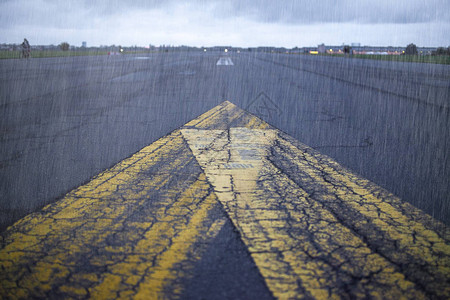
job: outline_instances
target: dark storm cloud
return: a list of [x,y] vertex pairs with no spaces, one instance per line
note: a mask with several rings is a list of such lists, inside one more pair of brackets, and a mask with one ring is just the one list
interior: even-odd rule
[[[322,0],[318,1],[304,0],[285,0],[281,1],[267,0],[202,0],[180,1],[172,0],[158,1],[152,0],[148,1],[140,0],[134,1],[114,0],[112,1],[84,1],[83,5],[88,8],[92,8],[101,13],[119,13],[123,10],[132,9],[165,9],[169,11],[175,6],[183,5],[196,7],[200,10],[206,10],[212,7],[215,17],[221,18],[240,17],[249,18],[264,22],[277,23],[294,23],[298,24],[332,22],[383,23],[396,23],[400,24],[417,23],[436,21],[450,21],[450,2],[446,0],[410,0],[406,1],[378,0],[358,0]],[[73,6],[80,2],[74,1]]]
[[447,0],[418,0],[400,1],[384,0],[368,1],[342,0],[338,1],[334,0],[309,1],[303,0],[294,0],[276,1],[268,0],[242,1],[232,0],[230,1],[216,1],[218,9],[225,8],[227,10],[227,15],[236,15],[247,16],[268,22],[283,22],[305,24],[303,23],[343,22],[370,23],[401,23],[399,24],[430,22],[433,21],[450,21],[450,2]]
[[[118,43],[144,45],[149,43],[202,45],[233,44],[255,46],[265,44],[290,46],[299,45],[314,45],[321,42],[340,43],[347,41],[355,41],[375,45],[401,45],[411,41],[428,45],[448,45],[448,30],[450,26],[450,0],[319,0],[314,1],[298,0],[104,0],[100,1],[86,0],[0,0],[0,42],[15,42],[25,36],[32,38],[35,43],[58,43],[62,40],[68,40],[75,44],[88,40],[97,45]],[[308,33],[299,36],[299,32]]]
[[[132,10],[152,10],[159,9],[169,12],[177,7],[195,8],[206,13],[211,13],[217,18],[225,18],[241,17],[261,22],[274,23],[307,24],[312,23],[338,23],[345,22],[369,24],[374,23],[395,23],[399,24],[418,23],[441,21],[450,22],[450,0],[410,0],[406,1],[378,0],[369,1],[341,0],[322,0],[318,1],[302,0],[285,0],[281,1],[267,0],[255,0],[251,1],[235,0],[195,0],[187,1],[165,0],[134,0],[82,1],[70,0],[66,1],[50,0],[8,0],[0,2],[0,10],[11,13],[8,18],[2,18],[1,24],[7,27],[11,20],[32,22],[36,20],[42,23],[62,23],[57,20],[62,17],[68,19],[70,27],[75,25],[70,20],[88,17],[91,18],[99,18],[114,15],[120,15]],[[81,27],[83,22],[78,22]]]

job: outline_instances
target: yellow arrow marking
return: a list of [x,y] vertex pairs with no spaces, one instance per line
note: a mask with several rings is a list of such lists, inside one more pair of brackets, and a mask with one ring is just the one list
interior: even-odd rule
[[308,192],[314,194],[316,199],[336,215],[340,221],[364,237],[370,245],[390,261],[402,268],[412,280],[419,283],[425,291],[443,297],[450,295],[450,285],[444,283],[450,281],[450,230],[444,225],[405,202],[392,195],[366,180],[355,175],[344,169],[335,162],[305,146],[300,144],[301,150],[288,141],[289,137],[277,139],[277,145],[273,149],[273,155],[278,158],[278,167],[284,168],[282,161],[289,162],[290,168],[289,176],[299,184],[308,188]]
[[330,159],[291,138],[228,102],[224,102],[176,131],[149,146],[66,195],[63,199],[19,221],[2,233],[0,255],[0,298],[56,297],[63,298],[93,297],[98,298],[175,298],[182,295],[184,280],[192,275],[193,267],[225,223],[222,207],[237,229],[272,293],[281,299],[298,298],[411,298],[450,298],[450,232],[447,227],[368,181],[349,172]]
[[236,126],[257,129],[261,129],[270,128],[270,125],[258,118],[246,112],[229,102],[226,101],[189,122],[184,126],[185,128],[206,129],[225,129]]
[[59,201],[46,207],[40,212],[29,215],[8,229],[3,236],[4,247],[0,251],[0,298],[16,297],[20,298],[56,296],[66,298],[89,296],[101,299],[133,296],[147,298],[161,298],[164,294],[174,297],[182,292],[182,280],[190,276],[189,270],[201,256],[207,244],[218,233],[225,221],[224,217],[210,216],[219,207],[215,195],[210,193],[210,187],[178,131],[174,132],[103,173],[87,184],[75,190]]
[[[445,284],[450,252],[445,240],[419,223],[410,220],[399,211],[357,184],[347,180],[345,176],[327,169],[335,179],[326,193],[331,200],[337,194],[351,205],[358,206],[358,211],[388,232],[387,238],[396,238],[406,246],[410,241],[405,237],[415,231],[419,248],[407,250],[410,261],[421,261],[420,248],[429,256],[423,261],[430,266],[443,266],[432,274],[441,276],[427,280],[441,286],[440,292],[423,287],[419,279],[412,274],[403,274],[401,261],[394,259],[397,249],[377,248],[351,227],[345,225],[336,213],[300,187],[301,183],[293,181],[272,160],[277,143],[289,147],[290,159],[295,154],[295,163],[285,158],[287,170],[290,164],[301,164],[307,159],[312,160],[312,156],[282,139],[278,130],[259,130],[243,128],[232,128],[228,130],[213,130],[181,129],[183,134],[226,211],[241,234],[242,238],[270,289],[277,298],[291,298],[312,297],[320,299],[337,298],[346,294],[361,298],[426,298],[427,294],[448,295]],[[377,215],[366,213],[361,202],[353,203],[355,190],[363,194],[371,208],[378,207],[387,218],[399,220],[403,228],[396,228],[379,220]],[[324,162],[316,159],[311,165],[326,169]],[[312,167],[306,164],[299,167],[305,173],[311,172]],[[325,183],[316,172],[310,186],[316,181]],[[432,252],[428,250],[432,242]]]

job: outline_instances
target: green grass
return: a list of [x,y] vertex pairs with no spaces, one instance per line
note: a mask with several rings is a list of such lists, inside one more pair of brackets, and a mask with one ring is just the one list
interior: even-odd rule
[[[450,65],[450,56],[437,56],[401,55],[362,55],[358,54],[350,57],[353,58],[379,60],[401,62],[433,63],[434,64],[445,64]],[[103,50],[71,51],[49,50],[36,50],[32,51],[31,58],[59,57],[86,56],[101,55],[107,55],[108,51]],[[0,59],[19,59],[21,55],[21,51],[0,51]],[[126,54],[149,53],[144,51],[134,51],[123,53]],[[320,54],[327,56],[344,56],[337,54]]]
[[[31,52],[31,58],[35,58],[56,57],[63,57],[82,56],[105,55],[109,52],[107,51],[70,51],[48,50],[36,50]],[[19,59],[21,55],[21,51],[0,51],[0,59]]]
[[428,55],[424,56],[414,55],[363,55],[357,54],[350,57],[354,58],[365,59],[379,60],[399,62],[409,62],[422,63],[445,64],[450,64],[450,56],[434,56]]
[[[31,53],[31,58],[36,58],[59,57],[63,57],[84,56],[107,55],[110,50],[84,50],[86,51],[78,50],[74,51],[68,50],[70,51],[52,50],[33,50]],[[0,51],[0,59],[21,59],[21,50],[17,50],[15,51]],[[155,53],[154,51],[144,50],[127,50],[122,53],[123,55],[130,54],[142,54]]]

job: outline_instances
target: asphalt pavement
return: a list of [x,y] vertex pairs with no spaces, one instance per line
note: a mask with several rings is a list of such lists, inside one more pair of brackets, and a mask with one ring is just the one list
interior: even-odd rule
[[148,146],[65,195],[62,199],[18,221],[3,233],[0,254],[0,296],[24,298],[167,299],[189,298],[232,299],[276,298],[281,299],[338,299],[342,298],[407,299],[444,298],[449,296],[450,229],[382,188],[344,168],[334,161],[289,136],[229,102],[226,101]]
[[[291,185],[286,186],[287,191],[301,185],[304,193],[317,196],[322,206],[327,198],[320,198],[321,191],[329,189],[328,180],[350,183],[346,177],[330,175],[322,184],[309,165],[329,159],[323,159],[293,168],[285,163],[305,156],[290,150],[289,144],[297,140],[330,157],[351,172],[387,190],[382,195],[397,196],[411,204],[407,218],[413,220],[422,215],[415,207],[449,225],[450,209],[448,198],[450,191],[450,119],[449,115],[450,67],[440,65],[386,62],[334,57],[254,53],[191,52],[187,53],[160,53],[137,55],[9,60],[0,61],[0,111],[1,115],[0,178],[1,223],[3,229],[18,219],[51,203],[51,214],[55,213],[75,192],[75,199],[102,199],[102,195],[77,194],[75,188],[95,182],[98,175],[135,153],[139,156],[145,147],[227,100],[259,117],[278,130],[283,138],[272,149],[272,164],[287,172]],[[320,298],[320,291],[357,296],[369,295],[371,287],[360,289],[341,276],[334,291],[328,286],[317,287],[293,266],[294,281],[290,283],[289,278],[278,281],[271,272],[279,273],[279,269],[266,270],[275,264],[270,255],[258,255],[256,240],[262,236],[273,242],[287,239],[278,233],[272,236],[269,228],[262,227],[260,236],[233,217],[233,209],[227,206],[227,197],[219,192],[218,201],[202,201],[209,198],[205,175],[212,186],[222,181],[209,168],[215,164],[205,162],[197,147],[205,137],[199,137],[188,127],[180,131],[199,164],[183,165],[175,182],[187,180],[205,194],[196,205],[181,196],[181,203],[168,216],[183,214],[183,207],[192,204],[191,212],[195,221],[196,210],[209,212],[206,227],[194,227],[207,239],[214,239],[213,245],[198,238],[191,244],[200,246],[201,259],[192,261],[189,248],[185,251],[191,276],[174,276],[171,287],[182,286],[183,294],[173,290],[168,294],[189,298],[219,295],[223,298],[274,297],[289,297],[285,290]],[[401,264],[417,254],[407,252],[402,256],[396,256],[392,249],[405,249],[394,243],[390,247],[391,236],[373,234],[375,229],[344,222],[338,218],[345,228],[352,228],[374,252],[402,270],[408,282],[419,282],[419,288],[410,288],[397,277],[398,286],[409,291],[411,298],[426,295],[440,297],[433,290],[442,286],[442,282],[421,282],[422,274],[412,265],[410,270]],[[445,226],[424,215],[419,221],[448,239]],[[3,244],[10,242],[11,231],[26,232],[36,222],[25,218],[4,237]],[[173,164],[175,170],[186,150],[174,150],[177,155],[158,168],[163,169]],[[52,295],[76,295],[80,290],[49,290]],[[316,179],[319,189],[303,184],[305,176]],[[383,221],[383,212],[392,220],[392,210],[380,209],[377,216]],[[224,168],[248,168],[246,162],[236,162]],[[372,280],[374,285],[380,287],[389,276],[380,275],[381,281]],[[294,251],[290,257],[302,261],[301,254]],[[110,275],[104,283],[111,284],[118,278]],[[269,181],[282,186],[284,181],[275,178]],[[331,237],[346,231],[337,227]],[[296,277],[302,277],[303,285],[297,286]],[[87,204],[75,201],[82,211]],[[364,270],[370,274],[380,274],[378,270]],[[371,220],[373,216],[369,211],[363,215]],[[242,149],[247,155],[256,149]],[[243,203],[250,209],[258,209],[249,203]],[[48,221],[42,221],[42,228],[48,228]],[[110,213],[123,216],[124,210]],[[230,133],[238,136],[248,134],[244,132]],[[143,186],[158,187],[156,182]],[[176,281],[177,277],[186,279],[181,283]],[[107,246],[113,243],[105,236]],[[374,199],[380,195],[378,187]],[[332,214],[340,216],[339,209]],[[52,247],[51,238],[46,247]],[[334,272],[323,269],[327,275]],[[150,212],[156,207],[146,207]],[[120,241],[120,233],[114,236]],[[435,261],[432,255],[428,263]],[[275,243],[273,249],[281,246]]]
[[[192,53],[160,53],[141,55],[33,59],[0,61],[0,112],[1,116],[0,177],[1,224],[3,228],[24,215],[53,201],[97,174],[227,99],[258,116],[302,142],[333,158],[346,167],[383,187],[441,221],[450,224],[450,182],[450,120],[449,113],[450,85],[450,67],[442,65],[389,62],[331,57],[277,54],[196,52]],[[235,65],[217,65],[221,57],[230,57]]]

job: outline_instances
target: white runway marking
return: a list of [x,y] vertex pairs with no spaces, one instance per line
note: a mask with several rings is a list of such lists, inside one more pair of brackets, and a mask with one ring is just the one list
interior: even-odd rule
[[232,58],[226,57],[220,57],[216,65],[234,65],[234,64],[231,59]]

